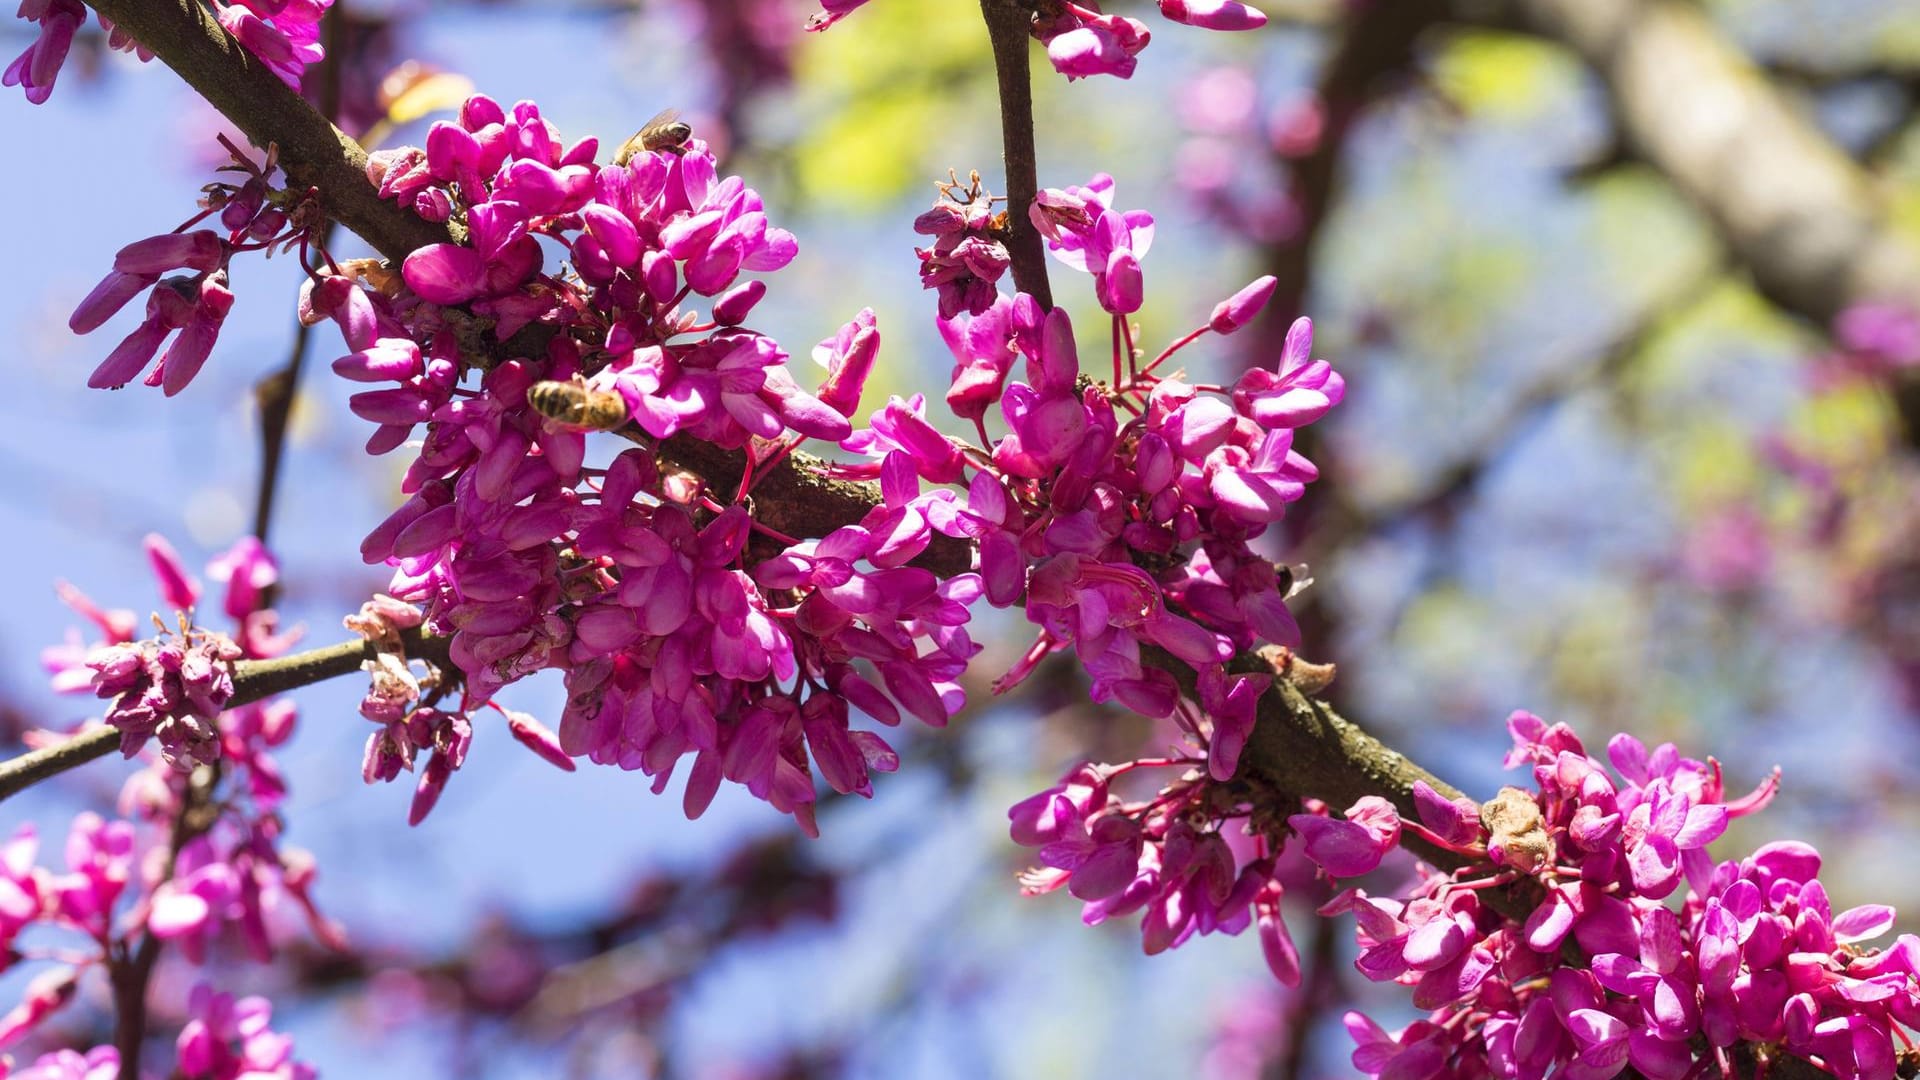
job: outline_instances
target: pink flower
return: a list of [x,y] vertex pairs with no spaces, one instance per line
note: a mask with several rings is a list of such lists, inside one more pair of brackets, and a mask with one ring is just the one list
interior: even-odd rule
[[821,0],[822,10],[811,15],[807,20],[806,27],[807,31],[819,31],[824,30],[869,1],[867,0]]
[[1094,16],[1064,15],[1038,32],[1047,46],[1048,58],[1057,72],[1071,80],[1104,74],[1129,79],[1137,64],[1136,56],[1150,41],[1150,31],[1137,20],[1120,16],[1102,14]]
[[1154,218],[1143,209],[1121,213],[1111,208],[1114,184],[1110,174],[1096,174],[1087,185],[1041,191],[1029,211],[1033,223],[1048,241],[1049,249],[1060,262],[1093,275],[1096,295],[1104,309],[1117,314],[1130,314],[1140,308],[1144,295],[1139,261],[1147,255],[1154,235]]
[[67,55],[75,34],[86,18],[86,8],[76,0],[22,0],[18,17],[39,23],[38,35],[33,43],[0,74],[0,85],[22,87],[30,103],[40,104],[46,101]]
[[143,542],[152,569],[159,584],[163,600],[172,610],[187,611],[195,608],[199,595],[199,585],[189,575],[177,554],[163,537],[155,533],[148,533]]
[[1306,425],[1320,418],[1344,398],[1344,381],[1326,362],[1309,359],[1312,343],[1312,322],[1303,316],[1290,327],[1276,372],[1256,367],[1244,373],[1232,389],[1236,409],[1256,422],[1271,428],[1292,428]]
[[828,372],[818,394],[819,400],[843,416],[851,418],[857,411],[864,387],[875,363],[880,343],[877,321],[871,308],[862,310],[833,337],[822,342],[812,351],[813,359]]
[[222,26],[291,88],[299,89],[305,68],[324,59],[324,49],[319,42],[319,23],[333,0],[239,0],[219,9],[217,17]]
[[1288,824],[1302,838],[1306,855],[1332,877],[1358,877],[1377,868],[1385,854],[1397,846],[1400,832],[1400,819],[1392,804],[1377,796],[1366,796],[1349,808],[1343,820],[1315,814],[1297,814],[1289,817]]
[[972,315],[938,320],[938,327],[955,361],[946,398],[949,409],[957,416],[978,421],[1000,400],[1005,379],[1017,355],[1012,322],[1014,302],[1010,297],[1000,296],[985,311]]
[[41,972],[27,985],[21,1003],[0,1017],[0,1047],[11,1046],[26,1037],[74,997],[80,969],[63,965]]
[[1277,279],[1270,274],[1255,280],[1228,299],[1216,305],[1209,318],[1209,328],[1220,334],[1231,334],[1249,322],[1262,311],[1277,288]]
[[216,992],[204,982],[193,988],[187,1005],[191,1016],[176,1039],[179,1073],[188,1080],[252,1080],[256,1077],[273,1077],[277,1080],[311,1080],[318,1075],[312,1067],[293,1060],[293,1039],[270,1029],[272,1007],[265,998],[254,996],[236,1000],[232,995]]
[[120,1063],[118,1051],[114,1046],[101,1045],[83,1053],[70,1049],[60,1049],[41,1054],[30,1064],[10,1074],[12,1080],[117,1080]]
[[1157,0],[1161,13],[1171,21],[1218,31],[1236,31],[1256,29],[1265,25],[1267,21],[1265,14],[1237,0]]
[[231,865],[217,857],[211,843],[201,836],[183,847],[176,864],[174,876],[154,890],[147,926],[155,936],[165,939],[180,939],[187,956],[197,959],[205,955],[205,949],[224,921],[234,917],[241,892],[241,877]]
[[132,825],[123,821],[108,822],[95,813],[85,812],[75,816],[69,831],[64,857],[69,871],[50,880],[53,905],[60,918],[98,938],[108,933],[116,904],[132,874],[134,837]]
[[35,874],[34,863],[37,852],[37,837],[35,827],[30,823],[21,826],[10,840],[0,847],[0,949],[10,948],[13,940],[24,927],[40,917],[48,898],[43,896],[42,880]]
[[278,565],[272,554],[255,537],[247,536],[237,541],[228,551],[217,557],[208,566],[209,577],[227,585],[222,610],[231,618],[242,621],[260,609],[266,592],[278,582]]

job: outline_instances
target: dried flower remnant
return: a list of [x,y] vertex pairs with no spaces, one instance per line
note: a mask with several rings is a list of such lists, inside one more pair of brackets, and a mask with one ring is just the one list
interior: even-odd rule
[[991,307],[997,298],[996,284],[1009,268],[1012,260],[1004,243],[1006,230],[1005,211],[995,212],[993,204],[1002,200],[986,192],[976,171],[964,186],[955,178],[937,185],[942,194],[933,207],[914,220],[915,233],[935,237],[932,246],[915,250],[921,261],[920,274],[923,288],[938,289],[940,317],[948,320],[963,312],[977,316]]

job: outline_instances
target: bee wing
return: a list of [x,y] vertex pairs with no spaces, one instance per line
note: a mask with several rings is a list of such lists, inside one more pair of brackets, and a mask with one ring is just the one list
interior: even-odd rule
[[678,109],[669,107],[657,113],[647,121],[617,149],[614,159],[614,165],[624,165],[648,147],[649,137],[654,133],[675,123],[678,117]]

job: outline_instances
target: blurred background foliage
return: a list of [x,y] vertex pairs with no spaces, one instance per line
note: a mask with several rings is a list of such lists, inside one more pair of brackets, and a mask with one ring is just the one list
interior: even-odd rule
[[[1920,477],[1880,371],[1759,295],[1705,217],[1617,139],[1603,86],[1564,48],[1508,29],[1440,22],[1417,33],[1406,60],[1372,74],[1354,123],[1333,127],[1318,88],[1336,45],[1367,6],[1289,3],[1257,34],[1200,34],[1161,23],[1133,81],[1072,82],[1035,72],[1043,186],[1114,174],[1120,203],[1158,218],[1140,339],[1158,349],[1254,275],[1290,266],[1349,395],[1311,451],[1326,476],[1274,555],[1310,564],[1306,655],[1339,663],[1338,707],[1471,792],[1492,792],[1512,708],[1572,723],[1595,747],[1616,729],[1720,758],[1736,790],[1783,765],[1786,789],[1768,814],[1736,823],[1722,854],[1785,835],[1819,844],[1838,907],[1871,899],[1920,913],[1920,871],[1911,854],[1920,807]],[[816,843],[758,804],[726,797],[696,824],[635,778],[597,769],[562,778],[489,731],[429,825],[405,831],[402,790],[361,788],[351,687],[308,693],[291,772],[293,836],[320,856],[322,899],[360,943],[346,959],[292,943],[281,966],[243,974],[287,1001],[302,1051],[335,1076],[1156,1077],[1348,1076],[1339,1012],[1364,987],[1345,970],[1344,930],[1313,943],[1321,972],[1299,996],[1270,987],[1253,942],[1209,938],[1149,961],[1128,926],[1083,929],[1069,900],[1018,898],[1003,810],[1081,758],[1124,758],[1168,735],[1091,706],[1064,668],[1005,702],[984,687],[1027,643],[1022,623],[988,622],[975,702],[947,732],[902,733],[904,766],[867,806],[831,799]],[[802,35],[802,0],[646,0],[640,3],[338,2],[390,62],[414,56],[503,100],[532,96],[563,131],[616,141],[660,106],[677,105],[803,243],[754,320],[800,356],[865,305],[876,309],[886,343],[865,403],[944,388],[949,362],[916,279],[911,222],[950,169],[999,185],[997,111],[984,35],[972,3],[877,0],[824,35]],[[152,603],[134,547],[150,529],[207,554],[242,531],[255,470],[250,388],[289,348],[293,278],[285,266],[236,283],[241,300],[206,375],[180,401],[82,387],[106,335],[73,340],[61,324],[120,244],[186,217],[215,123],[168,72],[95,53],[46,108],[0,110],[11,143],[49,166],[0,175],[13,255],[0,330],[14,344],[14,392],[0,400],[1,529],[17,569],[3,583],[7,734],[76,721],[86,708],[43,691],[34,656],[70,620],[47,586],[64,577],[115,606]],[[1897,226],[1920,239],[1920,9],[1898,0],[1720,0],[1705,7],[1807,117],[1868,169]],[[358,564],[356,541],[393,503],[392,464],[363,457],[343,387],[316,370],[304,385],[280,521],[289,609],[321,643],[384,575]],[[0,827],[113,797],[115,764],[7,804]],[[1275,361],[1283,311],[1194,356],[1197,378]],[[1086,280],[1056,266],[1055,288],[1085,328],[1098,325]],[[512,689],[513,706],[554,718],[558,680]],[[1334,163],[1319,198],[1299,179],[1318,154]],[[401,118],[387,142],[419,142],[431,116]]]

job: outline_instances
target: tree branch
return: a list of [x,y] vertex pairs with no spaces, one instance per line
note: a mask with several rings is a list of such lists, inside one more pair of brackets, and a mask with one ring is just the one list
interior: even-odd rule
[[[146,1036],[148,987],[163,946],[163,939],[147,928],[137,949],[128,950],[126,938],[109,964],[109,979],[115,999],[115,1029],[114,1044],[120,1055],[119,1080],[141,1080],[140,1055]],[[169,843],[159,880],[163,883],[173,878],[182,848],[191,840],[205,831],[216,818],[204,814],[219,779],[218,763],[196,767],[186,779],[170,833]]]
[[[1663,173],[1716,227],[1733,256],[1750,271],[1759,290],[1774,303],[1826,327],[1838,313],[1863,302],[1889,302],[1920,311],[1920,248],[1897,231],[1869,172],[1835,145],[1778,92],[1755,63],[1722,35],[1701,6],[1684,0],[1450,0],[1450,18],[1465,24],[1489,25],[1547,36],[1572,49],[1598,74],[1613,101],[1616,125],[1627,148]],[[1920,449],[1920,370],[1909,368],[1894,377],[1891,389],[1909,444]]]
[[1514,11],[1529,28],[1562,42],[1582,57],[1602,78],[1615,106],[1616,122],[1629,145],[1711,218],[1734,255],[1750,269],[1759,288],[1777,304],[1824,324],[1849,306],[1866,301],[1894,301],[1920,309],[1920,250],[1898,233],[1865,172],[1795,110],[1741,51],[1725,39],[1698,5],[1675,0],[1511,0]]
[[1322,132],[1307,155],[1287,164],[1291,194],[1300,214],[1299,232],[1276,246],[1266,271],[1278,279],[1259,355],[1277,355],[1290,322],[1305,312],[1314,245],[1330,212],[1344,148],[1363,113],[1392,77],[1412,66],[1414,44],[1421,34],[1446,12],[1436,0],[1402,0],[1398,3],[1352,4],[1318,81],[1315,96],[1324,116]]
[[1053,308],[1044,244],[1028,213],[1037,193],[1037,165],[1029,64],[1032,11],[1017,0],[979,0],[991,43],[998,85],[1006,185],[1008,224],[1007,244],[1015,288],[1034,297],[1044,311]]
[[[756,470],[752,511],[755,521],[796,538],[823,536],[844,525],[856,523],[882,501],[878,483],[835,479],[825,475],[826,461],[798,450],[767,471]],[[672,436],[658,447],[659,457],[701,475],[714,490],[730,494],[737,486],[745,468],[745,455],[690,436]],[[971,567],[972,551],[968,542],[934,533],[925,551],[909,563],[946,577],[965,572]],[[619,433],[639,441],[646,437],[635,425],[629,425]]]
[[[235,708],[287,691],[360,670],[362,662],[373,659],[378,650],[364,638],[289,656],[263,660],[242,660],[235,663],[233,677],[235,692],[226,707]],[[119,747],[120,732],[109,725],[87,729],[54,745],[43,747],[0,763],[0,801],[10,797],[34,784],[109,754]],[[413,629],[401,634],[409,656],[445,665],[447,640]]]
[[315,188],[325,213],[368,241],[387,258],[396,262],[422,246],[461,239],[465,230],[457,225],[428,223],[392,201],[381,199],[366,177],[367,155],[356,141],[339,130],[227,33],[199,0],[92,0],[91,6],[154,53],[258,146],[277,145],[281,165],[293,186]]

